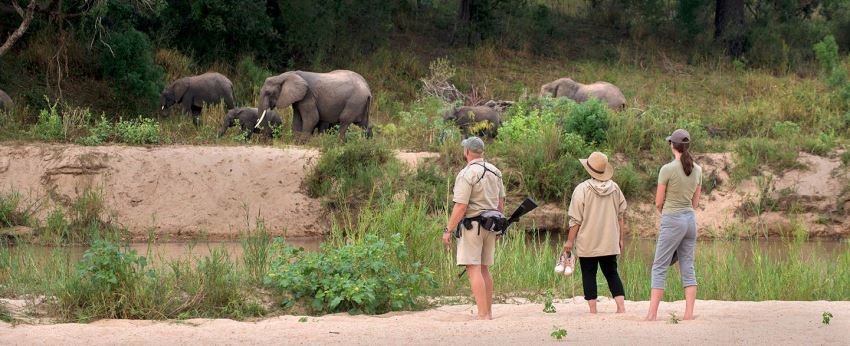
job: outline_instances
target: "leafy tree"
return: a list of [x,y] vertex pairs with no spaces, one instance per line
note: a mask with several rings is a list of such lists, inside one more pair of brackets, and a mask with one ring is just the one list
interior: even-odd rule
[[198,0],[194,1],[168,0],[168,5],[160,19],[161,27],[158,33],[172,46],[186,52],[205,63],[235,61],[238,56],[252,54],[269,60],[277,50],[280,37],[273,27],[271,18],[267,12],[267,2],[263,0]]
[[150,109],[155,103],[158,98],[160,90],[164,87],[163,79],[164,75],[164,70],[154,63],[151,45],[146,35],[134,29],[110,35],[101,56],[101,69],[104,76],[109,79],[112,87],[120,101],[131,107],[132,110]]

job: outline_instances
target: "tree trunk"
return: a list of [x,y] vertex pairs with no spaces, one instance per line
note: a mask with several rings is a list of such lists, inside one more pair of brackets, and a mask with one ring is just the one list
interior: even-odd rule
[[745,22],[744,18],[745,12],[745,5],[744,0],[716,0],[715,21],[715,41],[721,43],[725,48],[728,54],[734,57],[740,56],[743,52],[744,48],[745,34]]
[[[7,38],[5,42],[0,48],[0,56],[2,56],[10,50],[13,45],[20,39],[28,29],[33,19],[37,4],[35,0],[31,0],[28,6],[22,11],[18,10],[18,12],[22,17],[22,21],[18,28]],[[15,4],[16,10],[19,9],[16,2],[12,2]]]

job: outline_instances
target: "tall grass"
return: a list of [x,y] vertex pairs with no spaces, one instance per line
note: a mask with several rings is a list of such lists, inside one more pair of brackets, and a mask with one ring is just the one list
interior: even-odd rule
[[[749,243],[738,241],[703,241],[698,244],[695,264],[698,278],[700,299],[736,300],[846,300],[850,295],[850,252],[846,248],[834,254],[827,252],[820,246],[797,241],[783,242],[780,254],[772,253],[759,246],[758,242]],[[430,293],[437,296],[468,295],[466,278],[457,278],[462,269],[454,263],[454,247],[447,251],[440,241],[440,231],[445,223],[445,215],[429,215],[423,203],[395,201],[378,208],[361,208],[356,229],[348,229],[335,224],[328,240],[333,244],[343,244],[350,241],[358,241],[367,234],[386,236],[397,233],[401,234],[408,246],[412,261],[419,261],[435,272],[434,276],[440,285]],[[536,299],[542,297],[544,292],[551,289],[560,297],[582,296],[580,267],[571,277],[555,276],[553,270],[562,244],[549,233],[537,233],[515,228],[497,244],[495,265],[491,269],[497,294],[501,297],[521,296]],[[635,241],[625,249],[619,264],[629,300],[649,300],[650,272],[654,247],[641,247],[641,242]],[[682,299],[684,293],[676,266],[669,268],[666,300]],[[600,291],[610,294],[600,272],[598,279]]]

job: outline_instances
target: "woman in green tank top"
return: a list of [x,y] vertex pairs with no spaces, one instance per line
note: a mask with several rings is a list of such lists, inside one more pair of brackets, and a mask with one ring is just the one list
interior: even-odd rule
[[697,237],[695,211],[700,201],[702,173],[701,167],[695,164],[689,151],[690,137],[686,130],[678,129],[666,139],[670,144],[675,160],[663,166],[660,171],[656,196],[656,206],[661,215],[661,225],[656,246],[655,258],[652,267],[652,279],[650,308],[645,320],[654,321],[657,317],[657,311],[664,293],[666,282],[667,268],[678,260],[682,281],[685,288],[686,311],[682,319],[687,320],[692,319],[697,290],[697,285],[694,267],[694,253]]

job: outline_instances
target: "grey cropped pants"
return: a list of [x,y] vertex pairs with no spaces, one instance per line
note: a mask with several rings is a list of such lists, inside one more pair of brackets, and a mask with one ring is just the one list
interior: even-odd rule
[[697,284],[694,266],[694,254],[697,238],[695,213],[691,211],[662,215],[660,230],[656,246],[656,250],[651,272],[651,288],[656,289],[666,289],[666,276],[669,266],[674,263],[674,254],[678,259],[681,277],[684,287],[696,286]]

